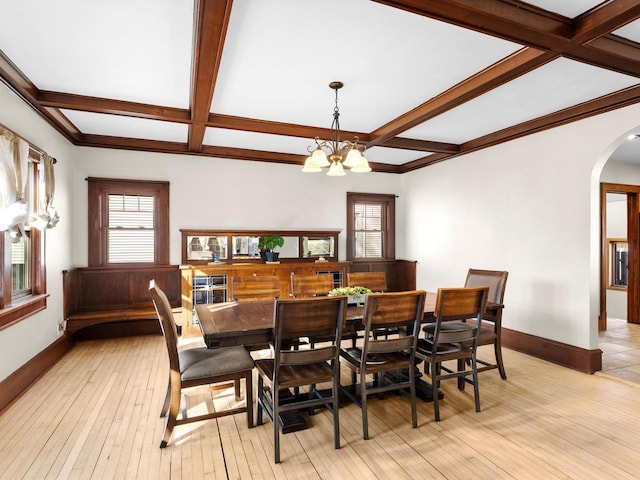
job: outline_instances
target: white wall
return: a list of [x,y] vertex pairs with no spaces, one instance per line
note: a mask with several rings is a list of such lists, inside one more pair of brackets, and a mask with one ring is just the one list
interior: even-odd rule
[[[346,191],[398,194],[400,190],[401,176],[378,173],[361,174],[349,173],[343,177],[329,177],[322,173],[306,174],[301,172],[301,166],[283,165],[182,155],[171,155],[102,149],[78,148],[78,161],[75,184],[78,201],[74,216],[74,262],[79,265],[87,265],[87,196],[86,177],[132,178],[141,179],[164,180],[170,181],[170,261],[174,264],[181,263],[181,237],[179,229],[190,228],[241,229],[342,229],[339,239],[339,255],[341,260],[346,259]],[[401,232],[403,227],[400,214],[396,230]],[[402,209],[402,198],[397,198],[398,212]],[[397,249],[398,258],[402,258],[402,249]]]
[[57,159],[55,167],[56,183],[54,206],[58,209],[61,219],[55,228],[46,231],[47,288],[50,293],[45,311],[38,313],[15,325],[0,331],[0,382],[53,342],[59,335],[57,327],[63,316],[62,305],[62,270],[70,264],[72,219],[71,212],[73,205],[71,195],[73,189],[72,176],[74,168],[73,146],[54,130],[36,113],[9,90],[4,84],[0,83],[0,123],[45,151]]
[[638,125],[640,106],[636,105],[536,134],[434,165],[403,176],[403,195],[405,199],[405,255],[418,261],[418,285],[431,291],[441,286],[462,286],[468,267],[509,270],[505,300],[504,325],[508,328],[588,349],[597,348],[597,330],[599,270],[599,183],[602,166],[629,131]]

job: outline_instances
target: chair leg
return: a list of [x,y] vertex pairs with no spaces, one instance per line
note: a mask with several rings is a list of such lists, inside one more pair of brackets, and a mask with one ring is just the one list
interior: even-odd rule
[[274,442],[274,460],[275,464],[280,463],[280,454],[279,431],[279,389],[275,388],[272,388],[273,406],[273,418]]
[[253,428],[254,424],[253,419],[253,370],[251,370],[246,373],[245,378],[245,400],[247,412],[247,424],[248,428]]
[[434,361],[434,357],[431,357],[430,364],[430,369],[432,373],[431,377],[432,391],[432,395],[434,410],[434,417],[436,422],[440,422],[439,405],[438,395],[439,379],[438,381],[439,365]]
[[507,379],[506,371],[504,367],[502,354],[500,337],[498,337],[494,343],[494,347],[496,362],[497,363],[500,375],[503,380]]
[[262,375],[258,374],[257,394],[257,398],[256,402],[257,406],[257,414],[256,425],[262,425],[263,421],[263,413],[264,391],[264,383]]
[[365,371],[361,369],[361,383],[360,387],[361,391],[361,409],[362,413],[363,433],[363,439],[368,441],[368,427],[367,404],[366,379]]
[[410,394],[412,417],[412,427],[417,429],[417,415],[416,396],[415,373],[415,369],[412,367],[409,368],[410,388]]
[[479,387],[477,367],[476,359],[474,357],[472,360],[472,368],[473,372],[472,376],[473,380],[474,391],[475,411],[480,413],[480,406]]
[[160,417],[164,417],[166,416],[169,409],[171,398],[171,375],[169,375],[169,379],[167,383],[167,389],[163,406],[161,410]]
[[180,407],[181,399],[181,386],[179,381],[172,381],[171,386],[170,405],[167,417],[166,416],[165,430],[160,444],[160,448],[165,448],[170,440],[173,430],[177,423],[177,418]]
[[237,379],[235,381],[234,379],[235,398],[236,400],[240,400],[241,398],[241,390],[240,381],[241,380]]
[[339,396],[340,374],[339,365],[336,369],[335,377],[333,384],[333,410],[334,432],[334,449],[340,449],[340,443],[339,420]]

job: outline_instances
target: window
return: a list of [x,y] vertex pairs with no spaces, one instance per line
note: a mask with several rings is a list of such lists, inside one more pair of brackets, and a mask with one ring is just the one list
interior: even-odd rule
[[89,266],[108,266],[138,263],[164,265],[169,263],[169,182],[110,179],[89,178]]
[[395,259],[395,195],[378,194],[352,193],[347,194],[347,260],[383,259]]
[[609,249],[609,262],[610,266],[609,271],[609,289],[627,289],[628,259],[628,243],[626,239],[608,239]]
[[[44,248],[44,231],[23,224],[20,228],[16,228],[0,233],[0,301],[0,330],[46,308],[46,279]],[[25,172],[27,177],[25,196],[30,209],[38,205],[38,188],[33,187],[39,184],[41,177],[39,169],[40,161],[40,154],[31,149],[29,153],[29,161]]]

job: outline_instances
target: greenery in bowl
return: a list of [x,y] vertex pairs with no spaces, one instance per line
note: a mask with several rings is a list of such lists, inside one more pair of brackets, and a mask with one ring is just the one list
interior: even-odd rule
[[373,292],[368,288],[360,286],[353,286],[351,287],[340,287],[332,290],[327,294],[330,296],[348,295],[353,297],[358,298],[363,295]]

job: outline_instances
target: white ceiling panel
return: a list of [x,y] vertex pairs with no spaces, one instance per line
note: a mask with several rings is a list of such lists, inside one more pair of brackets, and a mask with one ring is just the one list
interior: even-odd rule
[[193,16],[193,2],[185,0],[29,0],[13,1],[3,0],[0,10],[0,48],[39,89],[176,107],[188,108],[189,102]]
[[122,137],[178,142],[187,142],[188,125],[184,124],[145,119],[71,110],[61,110],[82,133]]
[[211,112],[313,126],[330,126],[335,97],[328,84],[336,79],[346,84],[339,94],[340,119],[342,129],[367,132],[377,128],[520,48],[516,44],[365,0],[324,0],[320,2],[313,0],[272,0],[244,0],[234,4],[212,105]]
[[562,58],[545,65],[515,80],[403,133],[401,136],[453,143],[462,143],[482,136],[562,109],[640,83],[636,78]]
[[309,147],[313,150],[315,144],[313,139],[307,139],[277,135],[226,129],[208,127],[205,132],[204,144],[212,146],[235,147],[242,145],[242,148],[304,155],[308,152],[307,148]]
[[635,20],[637,21],[631,22],[623,27],[612,32],[617,35],[628,39],[640,43],[640,20]]
[[373,147],[368,149],[367,148],[365,155],[368,161],[387,164],[400,165],[425,157],[431,154],[432,152],[417,151],[380,147]]
[[600,0],[528,0],[528,3],[539,7],[551,12],[557,13],[570,18],[574,18],[596,6],[604,2]]

